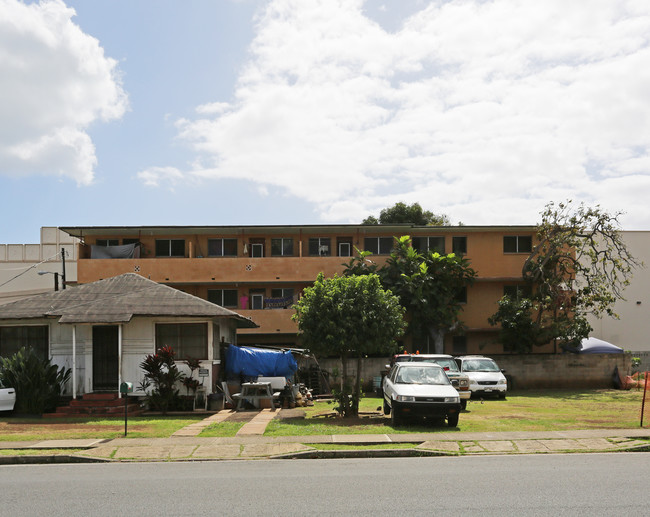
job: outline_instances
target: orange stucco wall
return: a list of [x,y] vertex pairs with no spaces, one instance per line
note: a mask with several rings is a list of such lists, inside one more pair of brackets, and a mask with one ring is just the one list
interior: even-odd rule
[[[335,256],[308,256],[309,238],[330,238],[330,253],[337,254],[337,241],[346,241],[363,250],[365,237],[391,237],[406,234],[416,237],[445,236],[445,252],[451,252],[453,236],[464,236],[467,240],[467,258],[478,274],[477,281],[469,287],[461,318],[467,329],[467,353],[498,353],[503,350],[495,341],[496,331],[488,325],[487,318],[496,311],[498,301],[503,295],[504,286],[521,282],[521,272],[527,253],[503,253],[503,235],[535,235],[532,228],[462,227],[389,229],[380,226],[334,227],[308,227],[238,228],[215,228],[213,233],[177,229],[134,232],[133,228],[121,233],[117,231],[85,238],[85,244],[80,245],[78,265],[78,283],[85,283],[129,272],[136,272],[154,281],[168,284],[201,298],[207,298],[207,289],[237,289],[239,295],[261,289],[265,297],[270,297],[272,288],[293,288],[296,295],[322,272],[328,277],[341,272],[350,258]],[[256,310],[242,309],[238,303],[237,312],[250,317],[260,325],[259,329],[239,331],[248,341],[259,335],[260,342],[296,340],[296,327],[289,317],[294,312],[289,309]],[[90,245],[98,239],[117,239],[121,245],[124,238],[139,239],[142,246],[140,259],[90,259]],[[185,256],[181,258],[155,257],[155,239],[185,239]],[[208,257],[208,238],[237,238],[237,257]],[[275,238],[293,239],[293,256],[271,257],[271,241]],[[263,243],[264,257],[250,257],[252,242]],[[371,256],[378,265],[383,264],[388,256]],[[452,344],[448,335],[444,348],[451,353]]]

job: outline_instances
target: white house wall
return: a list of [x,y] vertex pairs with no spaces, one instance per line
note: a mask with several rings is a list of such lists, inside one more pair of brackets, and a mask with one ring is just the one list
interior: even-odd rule
[[602,319],[590,318],[590,323],[593,328],[592,336],[612,343],[626,350],[634,352],[650,352],[650,241],[650,231],[626,231],[622,233],[624,242],[633,256],[639,260],[644,262],[646,266],[635,270],[631,283],[624,292],[625,300],[619,300],[616,304],[614,310],[619,316],[618,320],[608,317],[603,317]]
[[[136,317],[122,327],[122,366],[120,380],[132,382],[136,393],[139,383],[144,379],[144,374],[139,365],[147,355],[155,353],[155,323],[204,323],[206,320],[185,318],[158,318]],[[2,322],[2,326],[21,325],[49,325],[49,351],[52,362],[59,367],[72,368],[73,362],[73,325],[61,325],[50,319],[33,319],[28,320],[7,320]],[[92,392],[92,325],[76,325],[76,365],[77,395]],[[213,346],[223,335],[227,343],[230,336],[235,336],[235,323],[228,319],[216,322],[208,321],[209,326],[207,335],[208,343],[208,360],[201,361],[201,367],[209,370],[209,376],[202,379],[209,393],[212,385],[213,361],[218,361],[218,346]],[[178,361],[178,366],[180,371],[189,376],[190,371],[183,361]],[[66,387],[65,394],[72,395],[72,379]],[[185,393],[185,388],[179,386],[181,393]]]

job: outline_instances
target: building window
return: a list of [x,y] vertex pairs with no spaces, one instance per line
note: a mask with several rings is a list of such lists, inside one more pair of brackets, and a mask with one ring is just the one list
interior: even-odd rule
[[452,239],[452,252],[457,255],[465,255],[467,252],[467,237],[463,236],[462,237],[458,236],[454,236]]
[[118,246],[119,244],[119,239],[97,239],[96,241],[96,245],[99,246]]
[[506,285],[503,290],[504,296],[507,296],[514,300],[519,300],[522,298],[530,298],[532,294],[532,290],[530,286],[526,285]]
[[503,249],[504,253],[530,253],[532,250],[532,236],[503,236]]
[[185,239],[157,239],[155,242],[156,257],[185,257]]
[[308,242],[308,248],[310,256],[331,256],[331,238],[310,238]]
[[219,257],[226,256],[237,257],[237,239],[225,238],[221,238],[217,239],[208,239],[208,257]]
[[353,248],[353,239],[350,237],[338,237],[337,242],[338,256],[345,257],[351,257]]
[[293,256],[293,239],[283,238],[275,238],[271,240],[271,256]]
[[264,297],[265,297],[263,293],[251,293],[251,298],[250,296],[251,304],[251,309],[254,310],[259,310],[264,309]]
[[393,249],[394,241],[394,237],[374,237],[370,238],[364,238],[364,247],[366,251],[369,251],[376,255],[389,255]]
[[182,360],[188,358],[193,358],[205,360],[208,358],[207,335],[207,323],[180,323],[176,324],[155,324],[156,344],[156,350],[165,346],[171,347],[175,351],[177,359]]
[[413,243],[414,247],[419,253],[436,252],[442,255],[446,254],[445,253],[445,238],[442,236],[437,236],[433,237],[421,237],[413,239]]
[[233,308],[237,308],[238,298],[238,293],[236,289],[208,289],[208,301],[214,303],[223,307]]
[[271,298],[265,299],[265,304],[266,308],[287,308],[292,306],[294,302],[294,288],[272,288],[271,291]]
[[49,340],[48,325],[41,326],[14,326],[0,327],[0,357],[8,358],[12,356],[22,348],[30,348],[35,351],[38,356],[44,360],[49,359],[48,348]]
[[467,303],[467,287],[462,287],[459,291],[456,297],[456,300],[458,303],[465,304]]
[[467,340],[465,335],[461,336],[457,335],[452,337],[452,355],[462,355],[467,354]]
[[122,240],[122,244],[124,245],[128,245],[132,244],[139,245],[140,243],[139,239],[135,238],[125,238]]

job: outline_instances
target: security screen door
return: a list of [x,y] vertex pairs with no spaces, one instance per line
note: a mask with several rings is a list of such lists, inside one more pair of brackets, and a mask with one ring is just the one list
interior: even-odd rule
[[119,371],[118,352],[118,326],[93,326],[93,391],[117,391],[118,387],[118,375]]

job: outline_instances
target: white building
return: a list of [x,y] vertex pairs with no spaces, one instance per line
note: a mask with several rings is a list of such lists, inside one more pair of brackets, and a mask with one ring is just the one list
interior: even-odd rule
[[624,292],[625,300],[619,300],[616,304],[614,310],[620,316],[618,320],[608,317],[600,319],[591,318],[590,323],[593,328],[592,336],[610,342],[643,359],[645,368],[650,369],[650,231],[623,231],[623,239],[632,255],[646,265],[635,270],[631,283]]
[[65,250],[65,272],[67,284],[75,283],[77,278],[77,252],[76,239],[54,227],[41,227],[41,242],[37,244],[0,244],[0,305],[29,296],[52,291],[55,284],[55,274],[37,274],[44,271],[59,274],[59,288],[61,289],[63,266],[61,255],[61,249]]

